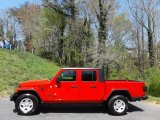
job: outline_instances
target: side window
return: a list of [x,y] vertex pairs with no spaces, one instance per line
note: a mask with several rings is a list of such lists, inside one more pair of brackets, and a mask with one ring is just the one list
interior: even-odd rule
[[96,71],[82,71],[82,81],[96,81]]
[[68,71],[63,71],[60,75],[62,79],[61,81],[76,81],[76,71],[74,71],[68,70],[70,71],[66,70]]

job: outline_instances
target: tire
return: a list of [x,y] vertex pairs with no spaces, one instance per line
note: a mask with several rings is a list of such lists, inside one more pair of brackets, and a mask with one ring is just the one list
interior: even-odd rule
[[36,96],[35,96],[31,94],[23,94],[21,95],[17,98],[17,99],[15,103],[15,107],[18,113],[18,114],[23,115],[32,115],[38,111],[39,106],[39,102]]
[[113,115],[125,115],[127,113],[128,107],[128,102],[127,98],[121,95],[117,95],[115,96],[114,96],[109,100],[108,105],[109,113]]

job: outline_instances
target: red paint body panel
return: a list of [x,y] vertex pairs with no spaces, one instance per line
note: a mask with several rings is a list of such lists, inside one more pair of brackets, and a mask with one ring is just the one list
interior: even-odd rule
[[[59,83],[56,82],[57,75],[58,77],[64,69],[60,69],[59,71],[51,81],[49,80],[35,80],[23,82],[19,84],[19,86],[16,90],[17,93],[25,90],[34,91],[38,94],[42,101],[42,102],[49,103],[90,103],[88,102],[100,103],[106,101],[113,91],[118,90],[124,90],[128,91],[132,99],[133,98],[139,98],[145,96],[145,92],[142,87],[146,86],[144,82],[131,81],[127,80],[112,80],[100,81],[99,78],[100,78],[99,74],[98,69],[82,69],[84,68],[79,69],[75,69],[69,68],[71,69],[65,69],[65,71],[69,70],[73,70],[76,71],[76,81],[62,81]],[[91,70],[96,72],[96,81],[82,81],[82,71],[88,71],[86,70]]]

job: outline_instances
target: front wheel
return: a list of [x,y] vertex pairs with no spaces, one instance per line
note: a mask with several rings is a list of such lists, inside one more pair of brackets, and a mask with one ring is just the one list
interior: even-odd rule
[[125,115],[128,109],[128,101],[126,97],[119,95],[115,95],[117,96],[114,96],[109,100],[108,105],[109,112],[114,115]]
[[15,107],[17,110],[19,114],[24,115],[31,115],[35,113],[36,112],[37,112],[39,105],[39,103],[37,97],[31,94],[24,94],[20,95],[17,99],[15,103]]

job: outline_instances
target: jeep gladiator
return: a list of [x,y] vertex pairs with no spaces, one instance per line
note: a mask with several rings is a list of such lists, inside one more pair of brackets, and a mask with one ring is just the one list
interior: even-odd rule
[[40,104],[47,103],[83,103],[97,103],[106,105],[106,108],[108,108],[109,113],[116,115],[125,115],[128,109],[128,102],[139,100],[144,100],[148,98],[145,94],[147,87],[146,87],[144,82],[135,81],[131,80],[105,80],[104,78],[102,69],[96,68],[61,68],[54,77],[50,80],[31,80],[19,83],[18,88],[16,88],[15,92],[10,96],[10,100],[15,102],[15,107],[19,114],[24,115],[29,115],[33,114],[37,112],[40,105]]

